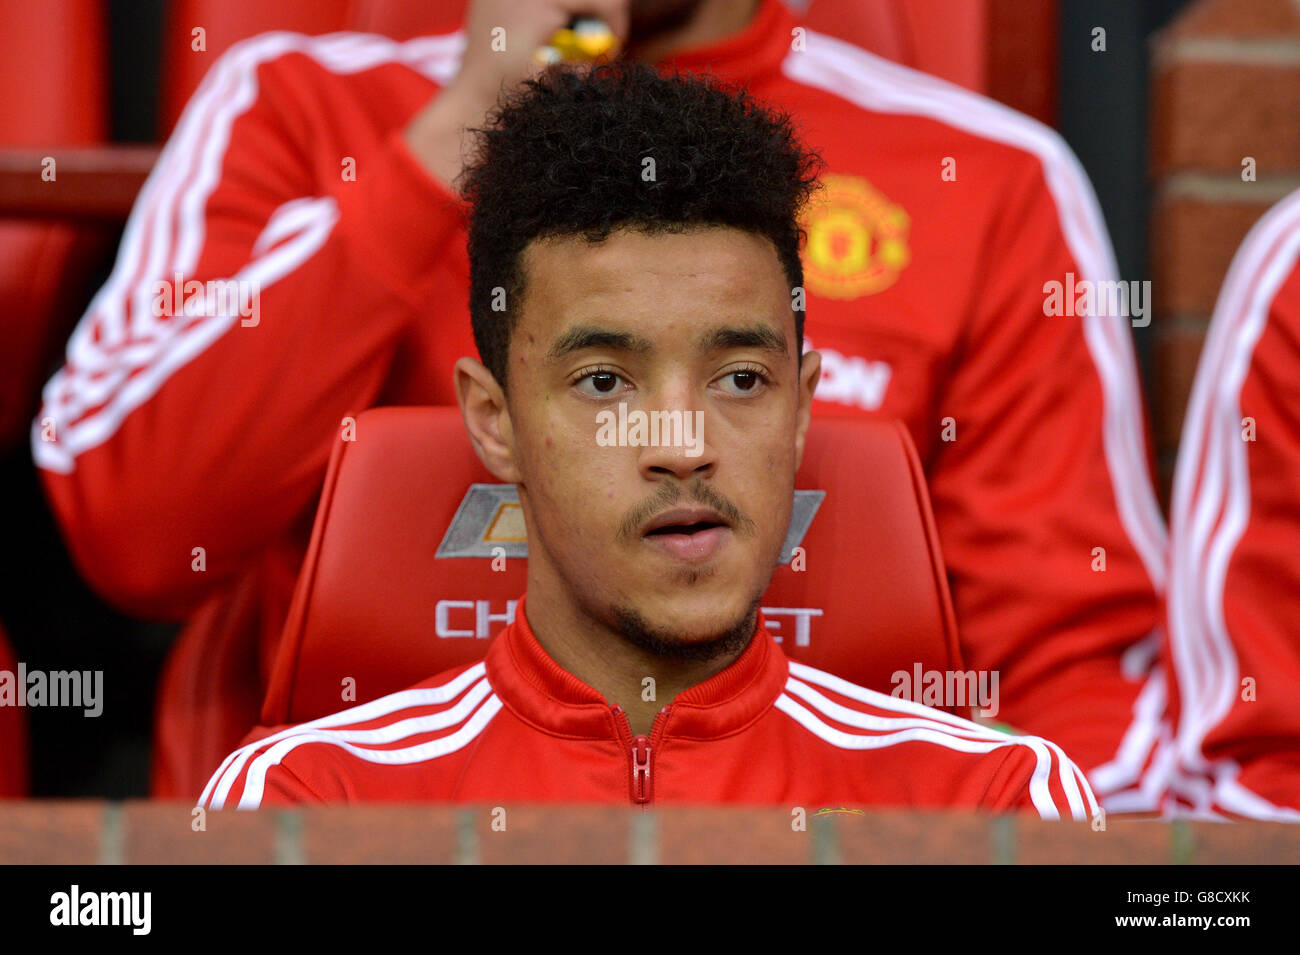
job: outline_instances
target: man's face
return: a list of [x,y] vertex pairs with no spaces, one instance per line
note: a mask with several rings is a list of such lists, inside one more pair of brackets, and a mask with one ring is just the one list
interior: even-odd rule
[[744,625],[772,575],[789,522],[794,483],[820,360],[811,352],[799,366],[790,288],[774,248],[766,239],[720,226],[675,234],[616,233],[600,244],[573,237],[535,241],[523,255],[525,289],[509,351],[509,433],[530,542],[530,595],[538,582],[566,595],[583,615],[621,633],[637,618],[674,647],[703,646]]
[[701,0],[631,0],[629,7],[630,33],[633,41],[642,42],[665,31],[679,26],[691,18],[699,8]]

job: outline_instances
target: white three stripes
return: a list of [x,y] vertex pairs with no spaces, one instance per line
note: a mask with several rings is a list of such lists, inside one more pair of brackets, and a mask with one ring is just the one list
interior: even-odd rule
[[[258,95],[257,71],[262,64],[290,53],[304,54],[336,73],[357,72],[390,62],[401,62],[444,84],[455,73],[464,41],[462,33],[398,43],[381,37],[353,34],[308,37],[282,32],[263,35],[233,46],[205,78],[147,180],[126,227],[113,271],[69,340],[66,366],[55,374],[43,390],[43,408],[30,436],[37,466],[59,473],[71,473],[78,455],[112,437],[129,413],[151,398],[175,372],[228,331],[239,315],[212,315],[197,321],[158,321],[151,309],[153,279],[171,282],[176,273],[192,278],[206,239],[204,210],[218,183],[235,121],[252,107]],[[337,203],[329,196],[292,199],[275,211],[252,250],[253,259],[231,276],[210,279],[255,283],[264,290],[306,262],[329,237],[338,218]],[[42,441],[40,418],[55,419],[57,442]]]

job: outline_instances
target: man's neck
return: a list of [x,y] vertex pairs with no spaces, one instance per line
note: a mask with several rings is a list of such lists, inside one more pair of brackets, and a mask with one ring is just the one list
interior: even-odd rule
[[727,668],[744,652],[744,647],[704,661],[674,659],[653,653],[632,644],[620,634],[583,614],[566,599],[549,599],[543,589],[536,590],[530,581],[526,610],[528,626],[540,645],[561,668],[597,691],[611,704],[619,704],[627,714],[632,733],[650,735],[656,715],[680,694]]
[[655,34],[641,41],[634,38],[628,43],[627,54],[639,60],[653,62],[680,51],[713,43],[740,31],[749,23],[758,7],[760,0],[703,0],[689,18],[680,25]]

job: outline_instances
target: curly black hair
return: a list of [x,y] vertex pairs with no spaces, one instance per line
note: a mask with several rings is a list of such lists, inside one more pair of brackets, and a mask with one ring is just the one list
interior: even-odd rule
[[[815,188],[822,160],[800,142],[790,117],[761,105],[744,91],[727,89],[698,75],[663,75],[644,65],[620,60],[582,73],[563,67],[551,68],[504,99],[476,133],[474,157],[460,179],[461,192],[470,205],[468,248],[471,270],[470,307],[474,337],[483,362],[502,387],[506,388],[507,351],[523,289],[521,257],[528,244],[535,239],[578,235],[596,243],[620,228],[669,233],[695,226],[729,226],[768,238],[775,248],[792,289],[802,286],[800,213]],[[803,312],[794,313],[800,355],[802,351]],[[647,157],[654,160],[654,178],[643,177]],[[501,306],[499,288],[505,291],[505,310]]]

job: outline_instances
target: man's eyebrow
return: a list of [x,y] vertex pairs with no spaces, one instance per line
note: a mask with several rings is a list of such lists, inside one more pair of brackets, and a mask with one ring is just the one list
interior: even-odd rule
[[785,335],[765,323],[742,327],[730,326],[716,329],[703,333],[697,340],[697,346],[701,351],[712,352],[744,348],[751,348],[770,352],[783,356],[788,355],[788,347]]
[[553,343],[547,354],[547,362],[557,361],[574,352],[590,348],[600,348],[645,354],[652,350],[652,343],[647,339],[627,332],[617,331],[596,326],[578,326],[568,330]]

